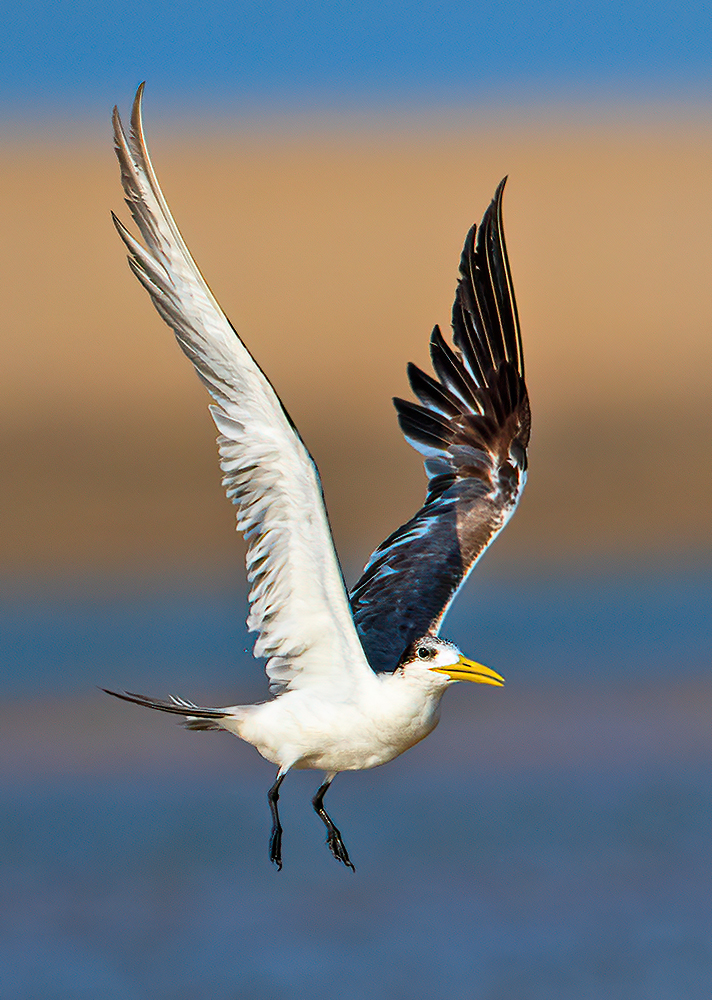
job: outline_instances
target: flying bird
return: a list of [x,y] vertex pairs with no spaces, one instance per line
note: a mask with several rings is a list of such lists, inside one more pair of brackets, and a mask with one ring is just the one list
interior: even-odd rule
[[128,263],[216,403],[209,408],[216,426],[223,486],[237,510],[237,527],[247,540],[246,567],[250,585],[248,629],[257,633],[253,655],[265,658],[272,699],[258,704],[203,708],[181,698],[158,700],[134,693],[107,691],[119,698],[181,717],[190,730],[228,730],[253,746],[279,769],[268,794],[272,823],[268,854],[278,869],[282,867],[282,830],[278,809],[279,789],[289,769],[317,769],[325,775],[311,802],[326,828],[327,845],[336,860],[354,869],[342,836],[324,807],[324,795],[338,772],[371,768],[390,761],[426,737],[438,724],[441,698],[451,683],[466,681],[501,686],[505,681],[493,670],[466,658],[454,644],[438,636],[443,618],[473,566],[516,509],[525,481],[530,422],[520,330],[502,223],[503,179],[480,224],[466,235],[452,317],[452,347],[435,326],[429,343],[434,376],[410,364],[407,375],[418,402],[394,399],[404,438],[424,456],[429,485],[423,506],[376,549],[348,597],[327,520],[317,468],[280,399],[219,306],[184,243],[154,173],[143,134],[141,85],[135,97],[128,133],[114,108],[113,125],[125,199],[143,242],[138,241],[114,215],[114,223],[128,251]]

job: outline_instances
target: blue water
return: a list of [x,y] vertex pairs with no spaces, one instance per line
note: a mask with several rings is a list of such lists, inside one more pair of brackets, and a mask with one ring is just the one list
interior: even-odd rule
[[101,997],[206,998],[360,997],[547,998],[619,998],[623,1000],[707,1000],[712,982],[712,884],[709,871],[711,769],[682,774],[619,775],[612,779],[560,774],[490,782],[461,770],[444,776],[424,771],[356,779],[333,791],[332,806],[358,865],[355,874],[338,867],[325,851],[320,822],[308,812],[307,785],[298,778],[284,794],[285,867],[279,874],[267,862],[265,782],[242,776],[230,782],[191,778],[76,781],[60,786],[38,782],[7,794],[0,832],[4,874],[0,883],[0,995],[5,999]]
[[[258,668],[244,653],[243,606],[228,587],[154,589],[151,597],[94,587],[94,596],[5,596],[0,629],[6,731],[22,716],[16,757],[0,766],[0,994],[3,1000],[106,998],[289,1000],[296,996],[417,1000],[446,995],[453,1000],[670,1000],[708,1000],[712,986],[712,681],[709,670],[711,573],[701,570],[662,574],[490,578],[458,605],[447,632],[509,677],[503,691],[462,685],[447,694],[440,727],[427,741],[384,769],[339,777],[327,799],[358,869],[355,874],[336,865],[323,843],[323,829],[308,803],[318,777],[308,773],[291,775],[283,786],[284,870],[274,872],[267,859],[269,765],[227,734],[185,734],[164,717],[109,702],[92,688],[96,683],[136,684],[153,693],[262,689]],[[42,705],[59,706],[61,742],[39,711]],[[24,756],[23,741],[48,745],[38,757]],[[72,757],[73,732],[93,752]],[[131,754],[119,738],[124,731],[137,733]]]
[[[93,685],[130,687],[138,683],[195,689],[197,676],[202,687],[260,686],[262,676],[251,655],[253,640],[244,627],[247,607],[243,589],[227,581],[199,586],[188,581],[154,582],[150,591],[127,583],[100,581],[29,594],[26,588],[0,584],[0,683],[4,692],[14,694],[77,693]],[[491,665],[512,680],[554,676],[634,677],[640,674],[665,676],[672,663],[682,663],[686,672],[709,670],[712,645],[712,570],[707,568],[629,572],[536,572],[531,569],[504,577],[482,566],[449,612],[444,633],[475,658]]]

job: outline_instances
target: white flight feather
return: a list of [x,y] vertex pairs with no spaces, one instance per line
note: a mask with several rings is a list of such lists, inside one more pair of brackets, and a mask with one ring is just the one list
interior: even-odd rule
[[272,387],[230,325],[190,255],[167,206],[151,164],[141,127],[141,89],[134,104],[131,133],[127,135],[116,110],[114,118],[116,142],[126,199],[145,244],[145,248],[116,220],[117,228],[129,251],[129,263],[219,406],[209,407],[220,434],[218,442],[226,492],[237,508],[237,526],[247,540],[247,575],[251,584],[248,628],[258,633],[253,655],[271,658],[265,667],[275,693],[297,688],[336,686],[346,698],[355,687],[375,679],[356,633],[323,502],[317,470],[309,454],[290,423]]

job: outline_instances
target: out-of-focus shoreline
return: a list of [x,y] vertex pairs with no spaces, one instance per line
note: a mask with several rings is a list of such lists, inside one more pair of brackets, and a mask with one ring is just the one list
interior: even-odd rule
[[[435,321],[447,327],[462,239],[470,223],[481,216],[501,175],[509,173],[505,220],[523,327],[533,414],[530,481],[520,510],[496,547],[501,560],[686,554],[710,551],[712,428],[708,404],[712,383],[712,302],[705,292],[712,253],[711,134],[703,118],[629,121],[525,122],[448,129],[348,130],[210,138],[208,128],[167,138],[164,126],[147,109],[146,124],[157,169],[184,235],[225,309],[275,385],[319,463],[337,542],[345,558],[359,561],[421,502],[425,485],[419,457],[402,442],[389,397],[408,393],[404,373],[408,359],[427,366],[427,336]],[[237,563],[232,512],[222,496],[205,393],[124,264],[107,212],[123,205],[109,140],[54,147],[34,141],[0,147],[2,264],[5,281],[3,363],[0,373],[0,458],[4,472],[2,562],[5,574],[171,571],[198,565],[224,571]]]

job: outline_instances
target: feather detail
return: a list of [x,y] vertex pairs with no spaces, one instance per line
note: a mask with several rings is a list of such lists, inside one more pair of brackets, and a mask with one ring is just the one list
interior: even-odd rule
[[361,640],[374,670],[394,670],[404,649],[420,636],[437,633],[450,604],[479,558],[513,514],[525,483],[530,416],[519,325],[502,224],[502,180],[479,228],[472,227],[465,240],[452,318],[454,348],[449,345],[436,325],[431,336],[431,358],[436,379],[411,364],[408,368],[409,382],[420,403],[394,398],[400,427],[407,441],[424,455],[429,484],[425,502],[417,513],[376,548],[351,594],[351,605]]
[[129,253],[129,264],[214,399],[211,412],[219,433],[218,446],[226,493],[237,509],[237,526],[247,541],[247,574],[251,585],[248,627],[257,633],[254,655],[275,658],[279,666],[272,677],[271,659],[266,667],[275,691],[333,680],[345,686],[367,682],[372,675],[356,633],[326,515],[318,471],[273,388],[225,316],[193,260],[169,210],[155,174],[145,142],[141,115],[142,85],[133,104],[130,132],[126,133],[116,108],[114,114],[115,143],[126,200],[143,242],[138,242],[116,218],[116,228]]

